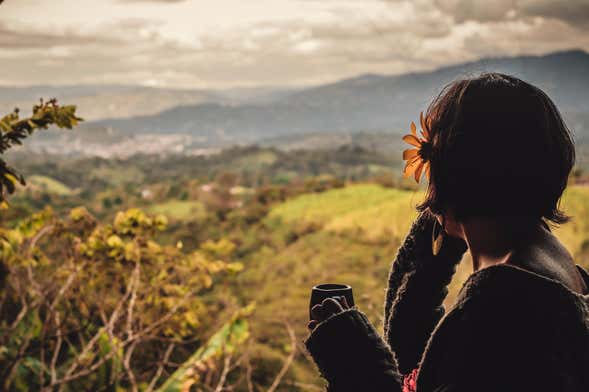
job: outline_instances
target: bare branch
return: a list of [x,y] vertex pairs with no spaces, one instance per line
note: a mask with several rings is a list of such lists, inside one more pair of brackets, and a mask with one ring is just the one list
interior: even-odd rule
[[297,382],[287,382],[287,385],[291,385],[296,387],[300,389],[311,391],[322,391],[326,390],[323,387],[312,384],[303,383]]
[[[68,369],[65,374],[64,379],[70,379],[72,375],[77,368],[80,364],[81,359],[89,353],[92,349],[100,337],[103,330],[101,327],[96,333],[84,347],[81,351],[76,357],[72,364]],[[117,304],[107,324],[103,327],[109,334],[112,330],[113,326],[119,318],[121,310],[123,305],[128,299],[131,294],[131,288],[132,287],[128,286],[125,294]],[[115,350],[114,350],[108,354],[112,354]]]
[[284,323],[290,337],[291,343],[291,351],[288,357],[284,363],[281,369],[270,387],[266,392],[274,392],[279,385],[282,379],[290,367],[294,360],[296,356],[297,350],[297,345],[296,336],[294,330],[290,324],[286,320]]
[[229,373],[232,355],[230,352],[229,354],[225,356],[223,369],[219,380],[214,392],[221,392],[224,388],[224,387],[228,373]]
[[107,361],[113,357],[116,352],[117,351],[113,350],[92,365],[85,369],[78,372],[79,373],[74,373],[57,380],[55,386],[60,385],[60,390],[62,390],[65,384],[69,382],[88,375],[95,371]]
[[147,335],[156,328],[167,321],[176,314],[177,310],[182,306],[186,304],[186,301],[196,292],[193,290],[188,292],[179,300],[177,304],[172,307],[169,312],[162,317],[145,328],[135,333],[132,338],[125,340],[128,341]]
[[21,310],[12,324],[11,323],[10,330],[11,330],[17,327],[27,313],[29,309],[29,307],[27,303],[23,299],[21,302],[21,306],[22,306]]
[[11,385],[12,381],[21,358],[23,358],[24,354],[29,346],[31,339],[31,332],[29,331],[26,335],[25,339],[23,339],[23,343],[20,345],[19,350],[17,356],[19,359],[15,360],[11,366],[7,376],[4,382],[4,390],[9,390],[9,386]]
[[133,337],[133,316],[134,306],[136,301],[137,295],[137,290],[139,285],[140,279],[140,263],[136,262],[134,270],[133,270],[131,286],[132,286],[132,291],[131,298],[128,305],[127,312],[127,336],[129,339]]
[[69,275],[67,280],[66,281],[60,289],[54,299],[50,305],[50,311],[53,311],[67,290],[70,288],[73,283],[79,272],[80,268],[76,267],[75,266],[74,272]]
[[146,390],[146,392],[152,392],[156,386],[157,382],[161,376],[165,367],[168,363],[169,358],[175,347],[175,343],[170,343],[166,350],[163,358],[160,362],[157,370]]
[[138,343],[138,341],[134,341],[131,345],[127,351],[126,351],[123,363],[129,379],[129,381],[131,384],[131,390],[134,392],[138,392],[138,386],[136,380],[136,378],[131,366],[131,360],[134,350]]
[[30,241],[27,248],[27,257],[31,257],[33,249],[35,248],[37,243],[42,237],[50,232],[54,229],[54,225],[47,225],[42,228],[39,231]]
[[248,392],[255,392],[252,380],[252,370],[251,362],[249,357],[248,355],[246,362],[246,380],[248,387]]
[[56,366],[58,357],[61,350],[62,342],[63,340],[61,332],[61,323],[59,313],[55,313],[54,317],[57,331],[58,331],[58,335],[56,344],[51,361],[50,369],[51,379],[51,385],[54,385],[57,380],[57,375]]

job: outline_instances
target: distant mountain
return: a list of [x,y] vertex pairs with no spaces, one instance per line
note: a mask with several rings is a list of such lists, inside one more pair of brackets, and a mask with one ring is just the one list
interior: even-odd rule
[[161,89],[139,86],[45,86],[23,87],[0,87],[0,113],[5,113],[17,106],[26,113],[31,110],[32,105],[42,97],[47,98],[55,97],[64,104],[77,104],[79,113],[87,120],[97,120],[107,118],[119,118],[155,114],[182,104],[197,104],[205,102],[223,102],[223,97],[210,91],[204,90],[183,90]]
[[[390,76],[380,75],[364,75],[335,83],[293,92],[284,92],[265,102],[253,104],[227,104],[220,101],[193,105],[189,102],[158,114],[121,119],[108,119],[93,124],[133,133],[188,133],[210,144],[246,143],[274,137],[321,132],[349,133],[364,130],[405,130],[409,122],[415,119],[444,85],[459,77],[489,71],[509,73],[529,81],[541,87],[553,98],[564,113],[575,118],[587,118],[578,114],[589,113],[589,54],[583,51],[566,51],[540,56],[528,56],[492,58],[441,68],[434,71]],[[584,135],[589,133],[586,122],[580,122],[575,128]]]
[[56,97],[61,102],[68,104],[75,103],[78,107],[78,113],[90,122],[107,118],[126,118],[138,116],[153,115],[180,105],[195,105],[205,103],[221,103],[225,105],[237,105],[245,103],[263,104],[280,98],[294,90],[283,88],[238,88],[223,90],[200,90],[168,89],[142,86],[102,85],[85,85],[81,86],[44,86],[22,87],[0,87],[0,113],[6,113],[17,107],[27,113],[40,98],[49,98]]

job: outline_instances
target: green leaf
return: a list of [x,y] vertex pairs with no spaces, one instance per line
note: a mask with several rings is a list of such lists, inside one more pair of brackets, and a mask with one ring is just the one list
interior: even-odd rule
[[[50,125],[54,125],[60,128],[66,128],[70,129],[84,119],[82,119],[76,116],[76,106],[71,105],[67,106],[58,106],[56,99],[45,101],[41,100],[40,104],[33,107],[33,114],[30,118],[19,119],[19,110],[15,108],[14,112],[3,117],[0,121],[0,129],[4,132],[0,134],[0,154],[2,154],[15,145],[21,145],[23,140],[30,135],[37,129],[47,129]],[[24,178],[17,174],[15,170],[8,167],[4,161],[0,159],[0,203],[4,201],[5,191],[10,194],[15,191],[15,185],[18,181],[25,186]]]
[[254,303],[240,310],[233,316],[232,320],[227,323],[216,333],[209,339],[205,346],[198,349],[188,360],[183,363],[177,371],[173,373],[156,392],[179,392],[186,391],[192,385],[199,382],[200,378],[198,370],[206,368],[207,362],[224,354],[233,352],[249,338],[249,327],[247,319],[254,310]]
[[49,376],[49,372],[46,366],[36,358],[32,357],[26,357],[18,364],[14,381],[14,386],[17,391],[29,391],[36,386],[38,386],[38,381],[42,376],[42,379],[47,380]]

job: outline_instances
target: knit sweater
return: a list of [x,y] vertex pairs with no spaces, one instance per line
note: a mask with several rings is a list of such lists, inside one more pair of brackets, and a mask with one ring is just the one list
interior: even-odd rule
[[[496,265],[473,273],[464,284],[453,307],[446,314],[442,304],[447,294],[447,286],[466,248],[463,241],[447,237],[438,256],[431,254],[431,220],[422,215],[414,224],[399,251],[391,269],[385,304],[383,340],[362,312],[355,308],[336,314],[319,324],[304,343],[328,384],[328,392],[366,391],[377,392],[396,392],[402,390],[403,377],[417,367],[416,392],[509,391],[589,392],[589,295],[577,294],[558,281],[511,265]],[[589,286],[589,275],[579,266],[580,274]]]

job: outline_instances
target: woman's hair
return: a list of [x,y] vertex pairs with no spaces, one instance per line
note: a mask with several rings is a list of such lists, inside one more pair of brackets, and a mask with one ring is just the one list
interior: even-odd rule
[[570,133],[554,103],[542,90],[515,77],[496,73],[487,73],[475,78],[459,80],[448,85],[430,105],[427,111],[432,144],[430,181],[425,201],[417,207],[422,211],[428,209],[434,213],[443,214],[451,209],[457,220],[462,221],[471,217],[508,216],[545,220],[557,224],[565,222],[570,218],[559,209],[559,202],[575,160],[574,142]]

